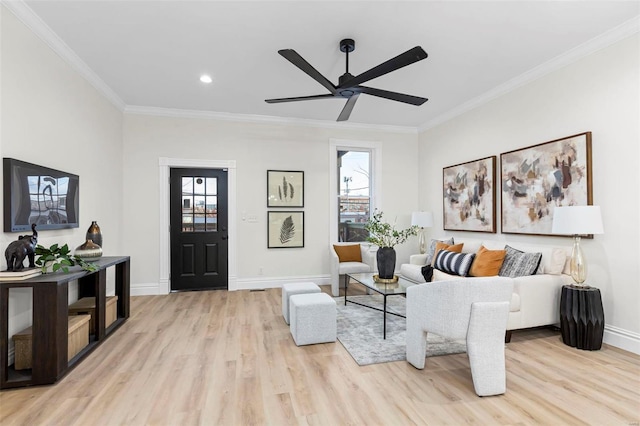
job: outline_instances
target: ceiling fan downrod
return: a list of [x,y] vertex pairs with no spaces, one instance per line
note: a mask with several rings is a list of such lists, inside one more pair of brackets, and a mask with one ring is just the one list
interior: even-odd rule
[[355,41],[352,39],[344,39],[340,41],[340,51],[346,53],[346,73],[339,77],[339,86],[341,86],[353,77],[349,72],[349,53],[355,50]]

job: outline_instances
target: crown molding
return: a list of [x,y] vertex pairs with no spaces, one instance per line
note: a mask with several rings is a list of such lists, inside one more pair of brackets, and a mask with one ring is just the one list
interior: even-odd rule
[[328,129],[369,130],[409,134],[418,134],[470,111],[535,80],[609,46],[640,31],[640,14],[610,30],[480,95],[416,127],[368,124],[360,123],[278,117],[272,116],[256,115],[137,106],[129,106],[65,43],[41,19],[23,0],[0,0],[0,2],[29,28],[55,52],[66,61],[97,90],[108,100],[122,112],[132,114],[184,118],[214,119],[224,121],[303,126]]
[[125,108],[125,103],[63,40],[22,0],[1,0],[2,4],[30,29],[56,53],[64,60],[110,102],[122,112]]
[[417,127],[412,127],[340,122],[341,123],[330,121],[293,118],[260,115],[229,113],[208,111],[188,110],[156,107],[134,106],[126,106],[124,110],[125,114],[145,115],[162,117],[208,119],[235,122],[248,122],[262,124],[270,124],[313,127],[318,128],[348,130],[372,130],[397,133],[412,134],[417,134]]
[[418,127],[418,133],[423,132],[483,105],[491,101],[552,72],[560,69],[589,55],[607,47],[640,31],[640,14],[616,27],[528,71],[508,81],[477,97],[472,99],[425,123]]

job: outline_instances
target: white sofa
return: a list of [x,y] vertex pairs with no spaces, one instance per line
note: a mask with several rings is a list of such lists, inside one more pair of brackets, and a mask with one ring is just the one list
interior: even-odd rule
[[[454,236],[454,243],[464,243],[462,253],[476,253],[482,244],[489,250],[504,249],[505,244],[524,252],[539,252],[543,255],[536,275],[513,278],[513,290],[507,327],[507,342],[510,338],[510,331],[514,330],[554,324],[559,324],[559,308],[562,285],[574,283],[568,273],[568,259],[571,251],[571,247],[556,247],[543,245],[501,241],[458,238]],[[400,275],[409,280],[418,283],[425,283],[421,270],[425,264],[427,254],[410,256],[410,263],[401,265]],[[460,277],[447,274],[434,268],[433,281],[459,279]],[[467,277],[472,280],[477,278]]]

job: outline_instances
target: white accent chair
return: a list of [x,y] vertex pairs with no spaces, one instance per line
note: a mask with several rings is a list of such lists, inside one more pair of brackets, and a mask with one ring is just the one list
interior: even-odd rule
[[459,340],[466,339],[467,350],[475,392],[480,396],[496,395],[506,393],[505,348],[504,338],[508,319],[510,302],[513,291],[513,280],[503,277],[488,277],[484,278],[463,278],[454,280],[434,282],[408,287],[406,298],[406,360],[418,369],[423,369],[425,364],[427,341],[427,333],[432,333],[451,340]]
[[[345,274],[354,273],[374,272],[376,270],[375,263],[375,253],[370,253],[369,248],[370,244],[366,243],[342,242],[330,243],[331,284],[332,295],[336,297],[339,296],[339,289],[345,287],[345,283],[348,278]],[[334,249],[333,245],[349,245],[360,244],[360,247],[362,262],[340,262],[337,254]],[[344,282],[340,285],[340,276],[344,276]]]

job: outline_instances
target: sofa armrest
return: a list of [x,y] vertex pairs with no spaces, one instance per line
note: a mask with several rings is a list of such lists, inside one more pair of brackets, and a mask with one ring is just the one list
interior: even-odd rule
[[542,274],[514,278],[514,293],[518,294],[520,298],[520,311],[522,316],[521,320],[524,327],[534,327],[559,323],[559,312],[561,289],[564,284],[572,284],[572,278],[566,275],[558,275]]
[[420,266],[426,265],[427,256],[426,252],[425,254],[419,254],[411,255],[409,259],[409,263],[415,265],[422,265]]

